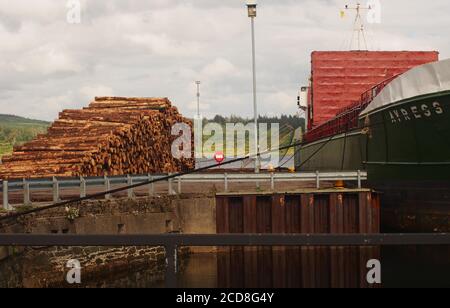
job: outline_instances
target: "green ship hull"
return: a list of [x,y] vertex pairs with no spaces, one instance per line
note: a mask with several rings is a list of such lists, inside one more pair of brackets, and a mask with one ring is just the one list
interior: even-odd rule
[[366,144],[367,157],[363,163],[366,167],[371,181],[397,180],[444,181],[450,181],[450,92],[444,92],[408,100],[394,104],[382,110],[376,111],[365,119],[361,119],[361,124],[367,126],[367,133],[361,142]]
[[367,157],[366,150],[365,139],[361,129],[357,129],[347,133],[325,138],[311,143],[302,145],[298,151],[300,152],[300,156],[296,158],[296,162],[297,170],[304,171],[349,171],[364,170],[365,167],[363,163]]
[[360,128],[347,133],[325,138],[305,145],[300,149],[300,159],[295,162],[299,170],[315,171],[366,170],[368,174],[368,186],[382,192],[383,220],[384,231],[427,232],[450,232],[450,92],[442,92],[398,102],[379,109],[360,119]]
[[450,92],[446,92],[414,99],[396,104],[368,116],[368,119],[361,119],[359,128],[347,133],[325,138],[302,146],[300,150],[300,159],[296,163],[297,167],[303,164],[300,169],[312,171],[361,170],[367,170],[371,180],[450,180]]
[[377,111],[369,116],[369,121],[362,120],[365,124],[369,124],[365,138],[367,158],[363,163],[367,170],[370,186],[382,192],[383,216],[384,232],[450,232],[450,92],[442,92],[399,102],[385,109]]

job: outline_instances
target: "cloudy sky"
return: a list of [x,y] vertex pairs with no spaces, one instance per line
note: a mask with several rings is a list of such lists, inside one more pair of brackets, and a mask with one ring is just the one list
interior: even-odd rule
[[[187,117],[195,113],[195,80],[202,80],[202,113],[208,116],[216,113],[248,116],[252,115],[251,84],[251,55],[250,26],[243,0],[81,0],[81,24],[67,23],[67,0],[0,0],[0,112],[53,121],[62,109],[84,107],[96,96],[110,95],[125,96],[147,96],[169,97]],[[298,86],[304,83],[308,77],[310,52],[314,50],[348,50],[351,36],[352,16],[340,18],[339,11],[347,3],[356,3],[350,0],[260,0],[256,25],[258,80],[258,96],[261,114],[292,114],[296,112],[296,94]],[[442,59],[450,57],[450,46],[447,31],[450,27],[450,0],[423,1],[419,0],[380,0],[382,5],[382,19],[380,24],[369,25],[369,50],[440,50]]]

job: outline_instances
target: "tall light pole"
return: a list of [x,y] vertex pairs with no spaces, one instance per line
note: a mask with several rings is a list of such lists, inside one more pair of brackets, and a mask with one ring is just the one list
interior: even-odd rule
[[256,71],[255,48],[255,31],[254,20],[257,16],[257,5],[256,0],[247,0],[248,15],[251,19],[251,24],[252,46],[252,59],[253,81],[253,95],[254,115],[255,133],[254,131],[255,143],[255,173],[259,173],[260,169],[259,162],[259,147],[258,124],[258,114],[257,107],[256,84]]
[[197,114],[194,118],[194,131],[195,145],[194,143],[195,152],[196,164],[196,168],[200,168],[199,162],[203,157],[203,122],[202,118],[200,114],[200,86],[201,82],[199,81],[195,81],[195,83],[197,87]]
[[201,82],[199,81],[194,82],[196,83],[197,87],[197,115],[199,119],[200,117],[200,86]]

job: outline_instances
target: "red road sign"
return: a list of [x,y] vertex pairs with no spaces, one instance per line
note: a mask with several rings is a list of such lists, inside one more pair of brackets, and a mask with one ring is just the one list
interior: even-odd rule
[[216,152],[214,156],[214,158],[216,161],[216,162],[220,164],[221,163],[225,160],[225,158],[224,153],[219,151],[220,152]]

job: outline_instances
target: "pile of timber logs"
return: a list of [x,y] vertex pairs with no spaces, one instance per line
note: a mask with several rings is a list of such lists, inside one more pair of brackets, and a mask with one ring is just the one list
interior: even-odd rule
[[47,133],[22,146],[15,147],[12,155],[3,157],[0,166],[0,179],[12,179],[63,176],[92,176],[161,173],[175,172],[194,168],[194,161],[188,158],[176,159],[171,155],[172,142],[179,136],[171,136],[171,129],[173,124],[182,122],[192,126],[191,122],[182,116],[167,98],[139,98],[99,97],[86,108],[79,110],[66,110],[60,113],[59,119],[52,124]]

